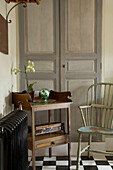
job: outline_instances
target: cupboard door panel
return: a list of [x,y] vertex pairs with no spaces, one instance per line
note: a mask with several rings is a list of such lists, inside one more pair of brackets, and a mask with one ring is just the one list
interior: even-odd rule
[[85,73],[83,72],[88,73],[94,73],[95,71],[95,66],[96,64],[94,60],[70,60],[72,61],[67,61],[67,72],[69,72],[73,73],[71,72],[76,73]]
[[35,61],[34,62],[35,67],[34,65],[36,72],[44,73],[42,72],[53,73],[55,72],[55,62],[53,61],[49,61],[43,60],[45,61],[40,60],[37,60]]
[[95,51],[95,46],[96,30],[96,12],[95,14],[96,8],[96,1],[94,0],[67,0],[65,15],[65,22],[66,30],[65,35],[66,39],[65,43],[66,51],[64,52],[69,53],[94,53]]
[[[72,133],[71,138],[72,136],[72,141],[77,141],[77,129],[82,126],[82,121],[81,117],[80,112],[78,109],[78,105],[82,105],[86,104],[86,94],[87,96],[86,90],[91,84],[102,81],[101,80],[101,72],[100,68],[101,58],[101,13],[102,1],[100,0],[62,0],[61,2],[60,0],[61,10],[61,23],[60,21],[61,29],[61,84],[61,90],[69,90],[72,92],[72,96],[73,104],[71,107],[71,121],[72,119],[71,125]],[[65,119],[62,113],[62,119],[64,120]],[[97,140],[96,136],[95,138],[95,142]]]
[[26,24],[26,52],[29,53],[46,53],[44,54],[50,53],[48,54],[53,53],[51,54],[55,53],[55,39],[54,34],[55,30],[54,13],[55,9],[54,8],[54,1],[52,0],[48,0],[46,1],[42,0],[40,6],[36,6],[36,4],[30,4],[26,10],[26,16],[25,14],[26,20],[25,18]]

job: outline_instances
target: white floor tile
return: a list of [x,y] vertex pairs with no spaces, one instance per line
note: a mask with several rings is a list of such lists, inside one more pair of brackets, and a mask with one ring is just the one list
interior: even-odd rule
[[113,161],[111,160],[108,161],[111,166],[113,166]]
[[29,166],[32,166],[32,162],[30,162]]
[[44,161],[56,161],[56,157],[50,157],[52,158],[46,157],[44,157]]
[[70,168],[70,170],[76,170],[76,165],[72,165]]
[[28,161],[31,161],[32,157],[28,157]]
[[110,166],[106,165],[101,165],[97,166],[98,168],[98,170],[112,170],[112,168]]
[[61,165],[68,166],[68,161],[56,161],[56,165]]
[[35,161],[35,165],[38,166],[43,166],[43,161]]
[[99,155],[95,155],[92,157],[96,160],[106,160],[106,157],[103,155],[101,155],[97,154]]
[[90,165],[91,166],[96,165],[95,161],[91,160],[86,161],[88,160],[84,160],[82,161],[83,165],[89,166]]
[[80,166],[79,170],[84,170],[84,167],[82,166]]
[[71,157],[71,161],[76,161],[77,159],[77,157],[73,157],[75,156]]
[[56,170],[56,166],[43,166],[42,170]]

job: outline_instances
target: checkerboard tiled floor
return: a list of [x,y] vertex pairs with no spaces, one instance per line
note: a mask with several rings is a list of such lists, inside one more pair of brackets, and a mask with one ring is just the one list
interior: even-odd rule
[[[55,157],[50,158],[48,157],[36,157],[36,170],[70,170],[68,169],[72,170],[76,170],[76,157],[71,156],[72,164],[70,168],[68,166],[68,157],[66,156],[57,156]],[[112,170],[113,168],[113,156],[108,156],[92,157],[89,159],[88,160],[87,156],[82,156],[81,159],[80,166],[80,170]],[[29,164],[29,170],[32,170],[32,161],[31,157],[28,158]]]

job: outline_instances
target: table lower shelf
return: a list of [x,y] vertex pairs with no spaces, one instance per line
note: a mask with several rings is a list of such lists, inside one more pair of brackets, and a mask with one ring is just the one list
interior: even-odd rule
[[[35,136],[35,150],[39,150],[47,148],[52,148],[52,147],[68,143],[69,141],[69,136],[68,134],[64,134],[64,133],[60,131],[60,132],[53,133],[49,134],[39,135],[40,136]],[[32,149],[32,137],[31,133],[29,134],[28,135],[28,147],[31,151]]]

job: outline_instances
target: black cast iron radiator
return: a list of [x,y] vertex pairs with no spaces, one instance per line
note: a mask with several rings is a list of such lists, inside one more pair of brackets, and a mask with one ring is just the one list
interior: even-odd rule
[[12,112],[0,120],[0,170],[28,170],[28,139],[27,135],[28,131],[27,124],[27,115],[25,111],[19,110],[17,110]]

